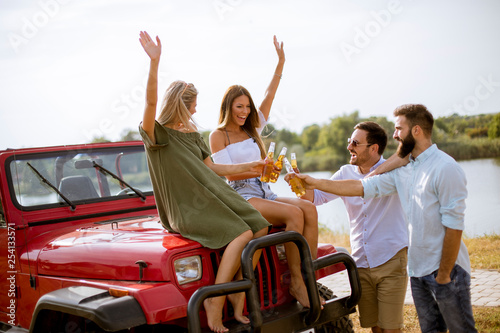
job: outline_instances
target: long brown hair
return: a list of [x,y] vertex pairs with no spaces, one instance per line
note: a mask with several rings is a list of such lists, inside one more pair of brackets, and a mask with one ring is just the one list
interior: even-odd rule
[[250,106],[250,112],[243,126],[241,126],[255,141],[259,147],[261,153],[261,157],[264,159],[266,155],[264,144],[256,129],[260,127],[260,121],[258,112],[248,90],[242,86],[238,85],[233,85],[227,89],[224,95],[221,106],[218,124],[219,124],[218,129],[224,129],[230,121],[232,112],[232,106],[236,98],[244,95],[249,98]]

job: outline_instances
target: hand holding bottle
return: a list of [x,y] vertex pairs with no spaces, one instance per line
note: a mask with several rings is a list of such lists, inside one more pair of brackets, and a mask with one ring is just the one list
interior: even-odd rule
[[296,178],[301,180],[305,189],[308,190],[312,190],[316,188],[314,184],[315,184],[316,179],[308,175],[300,173],[298,174],[293,172],[291,173],[287,173],[287,174],[284,179],[291,187],[291,182],[293,178]]
[[285,156],[284,161],[288,174],[292,174],[296,176],[294,177],[290,177],[289,181],[288,182],[291,187],[292,191],[298,196],[296,197],[300,197],[306,194],[306,190],[303,183],[302,179],[297,176],[293,170],[292,166],[291,165],[287,158]]
[[269,182],[271,178],[271,174],[274,168],[274,162],[273,158],[274,158],[275,143],[271,141],[269,148],[265,161],[266,163],[263,168],[262,175],[260,180],[263,182]]
[[259,160],[255,161],[246,163],[248,164],[248,171],[256,173],[257,175],[261,175],[263,170],[263,168],[266,164],[265,160]]
[[270,182],[272,183],[276,183],[282,170],[283,166],[283,160],[285,157],[287,149],[286,147],[283,147],[275,163],[272,171],[270,177]]

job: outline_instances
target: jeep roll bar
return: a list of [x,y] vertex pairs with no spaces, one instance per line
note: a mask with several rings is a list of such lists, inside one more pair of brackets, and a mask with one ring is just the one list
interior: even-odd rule
[[[321,323],[325,320],[332,320],[332,316],[322,315],[321,304],[316,284],[315,271],[325,267],[339,263],[343,263],[348,271],[349,282],[351,287],[351,295],[344,300],[341,306],[349,314],[359,301],[361,294],[361,289],[356,266],[350,255],[339,252],[327,255],[316,260],[312,260],[309,247],[304,237],[295,231],[284,231],[251,240],[242,251],[241,260],[243,278],[242,280],[202,287],[195,292],[190,298],[187,309],[188,329],[189,333],[201,333],[199,314],[200,307],[206,298],[246,291],[247,306],[251,323],[251,331],[255,333],[261,333],[263,328],[265,328],[259,302],[259,298],[252,260],[254,254],[258,249],[288,242],[293,242],[298,247],[301,259],[301,268],[307,290],[310,303],[310,307],[302,319],[303,327],[309,327],[317,323],[321,315]],[[325,304],[324,311],[330,308],[329,304]],[[339,308],[338,304],[335,308]]]

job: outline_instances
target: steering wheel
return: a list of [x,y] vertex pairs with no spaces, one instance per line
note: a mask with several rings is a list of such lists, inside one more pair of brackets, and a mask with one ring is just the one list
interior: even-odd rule
[[128,194],[131,192],[133,192],[133,190],[129,188],[126,188],[122,190],[117,193],[116,196],[118,196]]

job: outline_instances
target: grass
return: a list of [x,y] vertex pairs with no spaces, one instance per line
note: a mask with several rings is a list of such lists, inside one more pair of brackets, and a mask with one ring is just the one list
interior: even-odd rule
[[[500,307],[485,307],[473,306],[473,312],[477,331],[483,333],[493,333],[500,332]],[[402,332],[414,333],[421,332],[415,308],[413,305],[404,305],[404,323],[405,327]],[[361,328],[359,325],[359,318],[357,312],[351,316],[351,318],[354,324],[354,332],[367,333],[371,332],[371,329]]]
[[486,235],[476,238],[464,238],[464,242],[468,249],[472,268],[479,269],[494,269],[500,271],[500,235]]
[[[472,269],[492,269],[500,271],[500,235],[486,235],[475,238],[464,238],[464,242],[468,248]],[[500,332],[500,307],[486,307],[472,306],[478,332],[483,332],[487,333]],[[319,233],[319,241],[323,243],[327,243],[346,248],[351,252],[349,237],[347,234],[336,233],[325,227],[321,227]],[[416,311],[414,305],[404,305],[404,321],[405,325],[404,332],[420,332]],[[371,332],[371,329],[365,329],[360,327],[358,313],[354,313],[352,317],[355,332]]]

